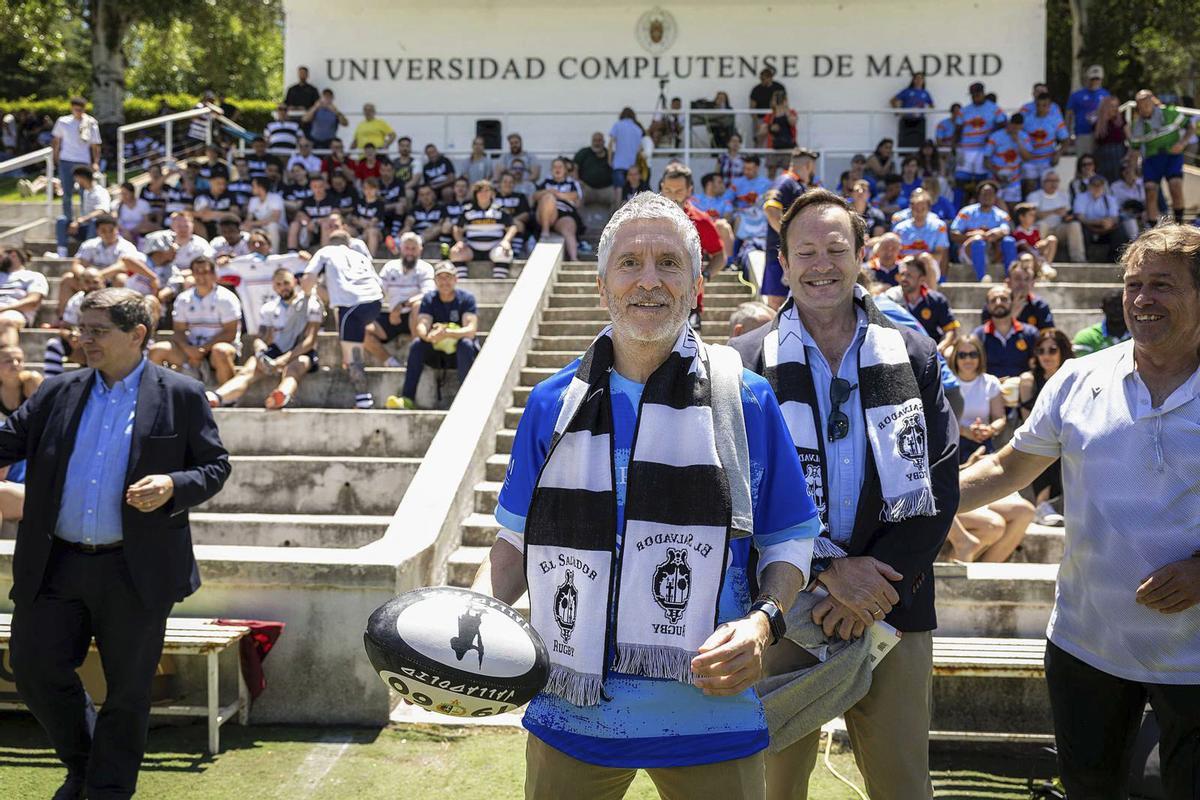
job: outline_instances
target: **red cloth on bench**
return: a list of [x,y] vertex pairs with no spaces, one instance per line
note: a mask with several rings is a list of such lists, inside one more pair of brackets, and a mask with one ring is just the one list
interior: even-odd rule
[[271,621],[226,619],[216,619],[215,624],[250,628],[250,633],[241,639],[239,645],[240,663],[243,675],[252,699],[257,699],[266,688],[266,682],[262,666],[262,662],[274,646],[285,626],[283,622]]

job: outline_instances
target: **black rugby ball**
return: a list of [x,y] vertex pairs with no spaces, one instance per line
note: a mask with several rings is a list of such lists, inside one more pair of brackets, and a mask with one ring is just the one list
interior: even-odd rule
[[549,658],[545,643],[529,623],[510,606],[494,598],[468,590],[451,587],[426,587],[399,595],[376,609],[370,616],[364,638],[367,655],[383,681],[406,700],[434,712],[461,717],[484,717],[503,713],[527,703],[545,686],[549,671]]

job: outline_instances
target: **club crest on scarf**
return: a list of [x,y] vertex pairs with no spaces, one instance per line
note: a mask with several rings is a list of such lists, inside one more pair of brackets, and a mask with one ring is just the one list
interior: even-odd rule
[[807,491],[817,510],[823,523],[827,520],[826,514],[827,510],[821,465],[817,460],[805,460],[803,464]]
[[897,449],[900,456],[916,466],[924,468],[926,456],[926,434],[921,413],[913,413],[908,416],[897,435]]
[[687,562],[687,553],[685,549],[667,548],[667,559],[658,565],[653,575],[653,590],[655,601],[663,610],[667,619],[673,624],[678,622],[686,610],[691,591],[691,569]]
[[578,591],[574,584],[574,571],[569,569],[565,573],[564,582],[558,587],[554,601],[554,616],[560,631],[564,643],[568,643],[574,630],[576,621],[578,604]]

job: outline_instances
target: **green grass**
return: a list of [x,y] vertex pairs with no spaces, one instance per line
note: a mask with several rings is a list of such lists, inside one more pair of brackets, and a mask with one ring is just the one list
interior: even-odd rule
[[[212,759],[203,753],[204,729],[199,724],[153,728],[140,777],[138,798],[178,800],[280,800],[298,798],[321,800],[476,800],[515,800],[523,796],[525,732],[507,729],[394,726],[380,729],[226,725],[222,731],[223,752]],[[50,798],[65,774],[36,723],[24,714],[0,714],[0,798]],[[935,774],[939,798],[991,798],[1010,800],[1027,797],[1023,779],[964,769],[942,769]],[[856,800],[857,795],[833,778],[819,760],[809,792],[813,800]],[[851,754],[835,744],[832,760],[836,769],[862,784]],[[627,796],[631,800],[650,800],[658,797],[649,778],[640,772]]]

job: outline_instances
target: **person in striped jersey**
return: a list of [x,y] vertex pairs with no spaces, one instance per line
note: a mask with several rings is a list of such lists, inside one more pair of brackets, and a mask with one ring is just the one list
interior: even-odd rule
[[537,218],[541,231],[540,240],[545,241],[553,231],[561,234],[567,259],[573,261],[577,259],[577,237],[583,230],[582,221],[576,208],[583,194],[579,182],[568,175],[565,159],[557,158],[552,162],[551,176],[542,182],[533,198]]
[[195,285],[181,292],[173,304],[173,336],[169,341],[156,343],[149,349],[148,356],[151,361],[162,366],[199,373],[205,363],[211,366],[219,383],[224,383],[234,376],[236,361],[241,351],[241,303],[232,291],[216,283],[216,264],[209,256],[200,256],[189,265]]
[[302,131],[299,124],[293,119],[289,118],[287,106],[281,102],[276,108],[276,118],[266,125],[263,135],[266,140],[269,153],[290,157],[297,147]]
[[516,190],[516,182],[515,177],[510,171],[503,171],[500,175],[497,194],[494,202],[507,211],[517,228],[517,235],[514,239],[514,250],[526,253],[530,252],[536,241],[530,234],[530,224],[531,211],[528,200],[524,194]]
[[213,408],[234,404],[257,382],[264,378],[278,377],[279,385],[267,396],[264,406],[271,411],[289,406],[304,376],[319,369],[317,338],[326,310],[315,293],[309,295],[299,290],[296,277],[288,267],[277,267],[271,275],[269,298],[259,307],[255,318],[258,323],[254,352],[232,378],[213,391],[205,392],[209,403]]
[[472,187],[472,201],[465,206],[453,229],[453,234],[456,242],[451,250],[450,259],[455,264],[459,279],[468,278],[468,266],[471,260],[492,262],[492,278],[507,278],[513,256],[512,241],[518,230],[508,212],[495,202],[495,191],[491,181],[484,179],[475,182]]

